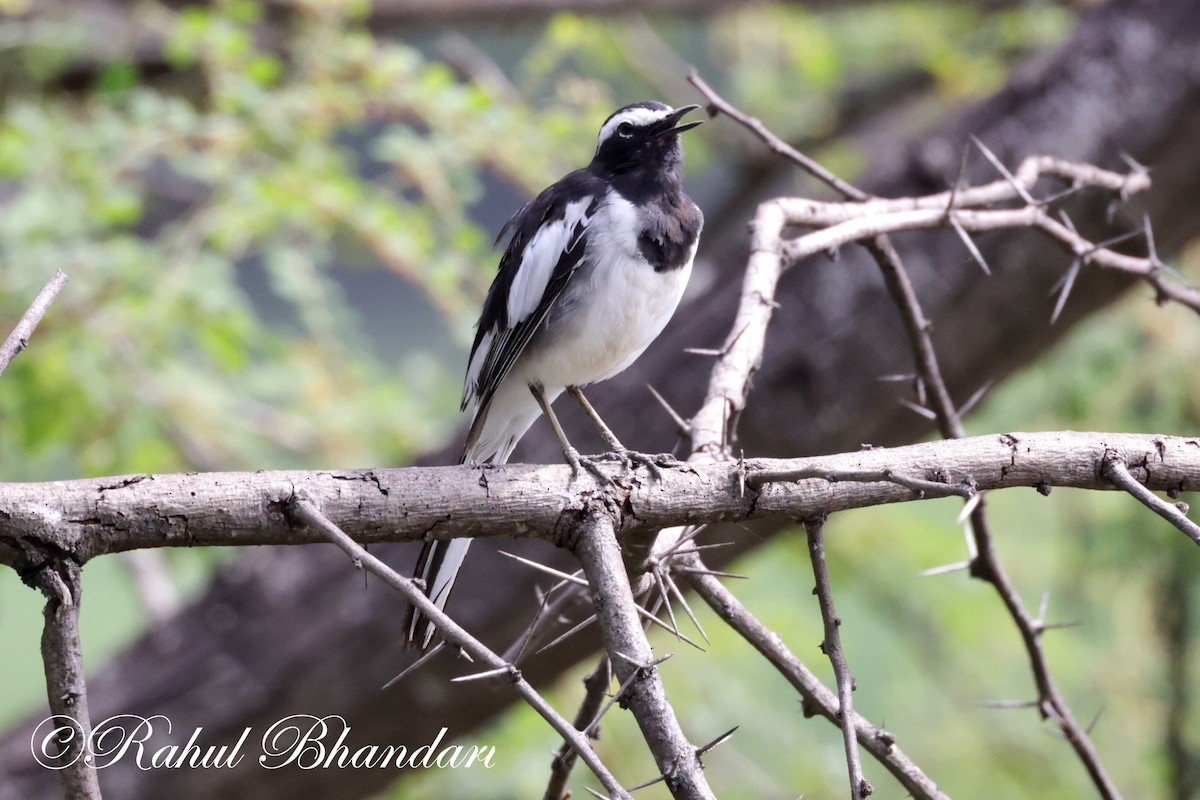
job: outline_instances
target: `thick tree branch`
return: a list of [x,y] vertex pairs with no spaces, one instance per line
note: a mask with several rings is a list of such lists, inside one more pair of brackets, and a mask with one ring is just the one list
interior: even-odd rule
[[[313,471],[142,475],[45,483],[0,484],[0,561],[24,572],[47,563],[46,548],[58,548],[82,563],[99,555],[142,548],[316,543],[326,540],[319,532],[291,527],[286,506],[298,493],[311,498],[334,524],[362,543],[467,537],[521,536],[557,541],[585,507],[584,491],[568,491],[569,466],[509,465],[498,467],[421,467],[342,472]],[[977,490],[1056,486],[1087,489],[1114,489],[1101,473],[1106,453],[1115,453],[1128,465],[1144,469],[1148,489],[1184,492],[1200,490],[1200,437],[1062,431],[990,435],[800,459],[755,459],[664,468],[661,482],[637,481],[622,488],[623,510],[617,513],[621,535],[678,525],[784,517],[799,518],[872,505],[921,499],[893,476],[907,476],[954,486],[972,481]],[[829,475],[834,481],[816,478],[788,481],[793,475]],[[857,473],[870,480],[859,482],[844,479]],[[620,484],[619,468],[612,467],[612,477]]]

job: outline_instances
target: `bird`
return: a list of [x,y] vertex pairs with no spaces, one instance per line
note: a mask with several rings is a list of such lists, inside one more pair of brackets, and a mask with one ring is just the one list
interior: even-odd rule
[[[523,206],[501,229],[496,244],[509,236],[496,276],[485,297],[468,362],[460,408],[473,411],[460,464],[505,463],[522,436],[542,413],[550,421],[575,480],[582,466],[606,481],[591,458],[582,457],[567,439],[550,405],[565,390],[578,402],[615,455],[627,466],[638,457],[619,442],[583,395],[581,387],[613,377],[631,365],[663,330],[679,303],[689,279],[703,224],[702,210],[684,193],[681,176],[683,153],[680,135],[702,123],[680,121],[700,106],[673,107],[657,101],[641,101],[617,109],[601,125],[591,163],[564,176]],[[425,542],[414,572],[434,605],[443,610],[471,542],[468,538]],[[418,640],[422,616],[413,606],[407,622],[407,644]],[[428,648],[436,629],[427,621],[419,648]]]

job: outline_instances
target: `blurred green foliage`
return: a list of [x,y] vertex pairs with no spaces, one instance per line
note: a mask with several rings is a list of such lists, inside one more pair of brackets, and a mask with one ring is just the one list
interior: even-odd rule
[[[130,53],[115,53],[84,20],[1,21],[0,226],[0,324],[10,325],[57,267],[72,278],[24,353],[0,379],[0,480],[39,480],[142,471],[394,465],[443,441],[455,420],[461,352],[497,259],[487,231],[473,221],[503,183],[517,202],[590,155],[596,122],[621,102],[653,96],[680,103],[693,96],[682,80],[689,63],[777,132],[820,148],[832,167],[849,172],[867,159],[835,138],[854,118],[854,106],[918,86],[927,114],[1002,85],[1015,57],[1062,40],[1074,22],[1063,6],[1032,3],[986,13],[975,5],[913,1],[810,10],[794,5],[741,7],[709,17],[601,20],[560,13],[538,31],[380,39],[367,30],[364,0],[297,1],[286,27],[267,28],[261,1],[228,0],[174,10],[150,2],[137,6],[138,24],[165,43],[166,75],[146,74]],[[983,710],[981,699],[1027,699],[1032,691],[1023,656],[993,594],[960,575],[914,580],[918,571],[964,557],[954,503],[940,502],[840,514],[830,524],[831,559],[861,711],[899,734],[901,745],[955,796],[1075,797],[1087,790],[1065,746],[1037,733],[1034,712]],[[1176,534],[1124,497],[1057,493],[1050,498],[1002,493],[992,500],[1003,553],[1029,605],[1049,587],[1052,618],[1085,622],[1048,640],[1057,673],[1081,719],[1104,708],[1096,741],[1130,796],[1162,795],[1166,781],[1160,746],[1165,699],[1160,619],[1166,574],[1195,557]],[[1083,326],[1045,360],[999,389],[970,425],[973,432],[1064,427],[1187,432],[1200,423],[1200,376],[1187,366],[1200,345],[1195,319],[1137,297]],[[826,796],[844,792],[840,737],[828,723],[806,720],[785,682],[710,616],[700,614],[713,643],[703,655],[660,636],[655,646],[677,653],[665,672],[686,728],[700,738],[742,724],[734,739],[709,756],[710,777],[723,798]],[[804,546],[784,535],[736,568],[755,579],[737,585],[739,595],[829,681]],[[502,773],[417,774],[394,793],[398,797],[539,795],[555,737],[538,717],[520,707],[472,740],[496,744]],[[0,572],[0,638],[9,648],[0,721],[28,710],[41,695],[38,597]],[[104,559],[87,568],[84,635],[89,669],[141,627],[144,615],[118,559]],[[618,712],[605,723],[602,753],[626,775],[650,778],[654,769],[630,718]],[[757,144],[714,126],[689,144],[689,169],[712,167]],[[408,301],[368,319],[354,286],[370,270],[386,270]],[[199,586],[214,555],[171,552],[172,571],[186,588]],[[109,55],[82,89],[69,76],[97,49]],[[578,675],[553,692],[560,709],[574,707]],[[879,796],[896,796],[895,786],[869,765]]]

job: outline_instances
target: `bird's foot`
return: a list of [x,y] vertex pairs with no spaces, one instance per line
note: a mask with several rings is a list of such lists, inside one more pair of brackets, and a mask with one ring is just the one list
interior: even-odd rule
[[676,467],[680,462],[670,453],[650,454],[633,451],[623,447],[619,447],[599,457],[605,460],[616,460],[621,462],[624,473],[630,473],[638,466],[645,467],[654,480],[661,480],[662,476],[661,467]]
[[571,468],[571,475],[570,482],[577,480],[583,470],[589,472],[600,484],[613,484],[612,480],[601,468],[597,462],[603,457],[582,456],[574,447],[568,447],[563,450],[564,457]]

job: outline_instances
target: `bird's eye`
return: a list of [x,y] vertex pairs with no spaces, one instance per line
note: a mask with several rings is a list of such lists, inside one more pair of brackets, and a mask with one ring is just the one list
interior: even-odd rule
[[629,122],[623,122],[616,128],[619,135],[625,138],[631,137],[633,132],[633,125]]

